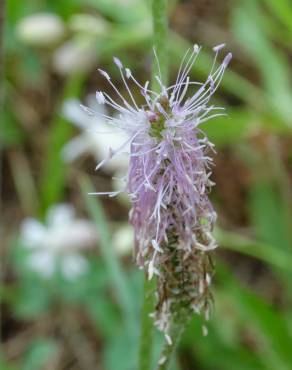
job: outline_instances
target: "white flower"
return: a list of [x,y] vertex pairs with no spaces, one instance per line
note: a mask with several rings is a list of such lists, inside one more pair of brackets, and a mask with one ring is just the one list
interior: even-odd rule
[[46,225],[35,219],[29,218],[23,221],[20,236],[23,245],[31,251],[28,257],[28,266],[34,271],[46,278],[50,278],[59,266],[62,274],[66,279],[71,280],[86,272],[88,268],[88,262],[78,251],[91,246],[97,241],[97,235],[95,229],[92,223],[85,219],[79,219],[75,218],[74,210],[72,206],[67,204],[60,204],[51,208],[48,212]]
[[63,22],[61,18],[54,14],[48,13],[37,13],[21,19],[16,27],[16,33],[18,38],[23,42],[32,46],[45,47],[49,46],[54,45],[60,41],[64,37],[65,31],[65,27]]
[[62,45],[54,52],[53,57],[53,66],[56,71],[61,75],[69,75],[75,73],[81,72],[85,72],[91,70],[95,64],[97,59],[97,54],[93,44],[91,40],[84,38],[73,38]]
[[[113,149],[119,148],[127,139],[127,135],[119,129],[115,127],[111,127],[105,123],[105,119],[101,117],[91,116],[86,112],[82,108],[79,101],[75,99],[70,99],[65,102],[63,109],[63,113],[66,118],[76,126],[81,129],[81,134],[69,142],[63,149],[63,157],[66,161],[70,162],[85,154],[92,154],[97,161],[110,156]],[[125,173],[128,167],[128,159],[129,145],[126,145],[123,151],[125,152],[123,155],[115,157],[104,166],[105,171],[119,175]],[[107,115],[105,108],[97,103],[94,97],[89,97],[89,106],[95,110],[99,111],[101,115]]]

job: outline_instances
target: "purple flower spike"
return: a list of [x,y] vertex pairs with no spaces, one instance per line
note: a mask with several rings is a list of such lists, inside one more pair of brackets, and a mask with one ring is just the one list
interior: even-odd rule
[[[150,90],[147,83],[143,86],[133,76],[129,69],[125,69],[117,58],[113,59],[119,70],[128,96],[123,97],[106,72],[100,70],[101,74],[106,78],[117,96],[116,101],[106,93],[97,92],[97,99],[99,103],[107,105],[119,113],[113,117],[103,116],[110,125],[115,125],[128,133],[129,139],[123,146],[113,151],[109,157],[120,154],[130,142],[130,161],[125,190],[129,195],[132,205],[130,220],[135,230],[135,257],[137,264],[145,269],[150,280],[156,274],[158,285],[158,299],[155,316],[155,324],[168,337],[171,320],[183,310],[187,313],[203,313],[208,321],[210,309],[211,295],[209,288],[213,272],[213,267],[210,252],[218,246],[212,235],[216,214],[208,197],[208,192],[214,184],[210,179],[212,162],[209,153],[214,152],[214,146],[200,128],[200,124],[212,118],[223,115],[223,108],[208,104],[217,89],[231,57],[229,52],[220,66],[216,64],[217,57],[224,44],[213,48],[215,55],[214,62],[208,77],[204,83],[192,82],[188,75],[200,51],[197,45],[186,53],[181,64],[175,84],[167,87],[162,84],[161,78],[156,76],[161,88],[160,94]],[[128,80],[137,85],[145,102],[143,106],[138,106],[128,84]]]

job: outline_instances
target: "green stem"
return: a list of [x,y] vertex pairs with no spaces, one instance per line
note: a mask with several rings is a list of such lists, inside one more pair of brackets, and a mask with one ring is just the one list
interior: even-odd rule
[[[6,0],[0,0],[0,117],[4,117],[5,93],[5,83],[4,70],[5,66],[4,47],[4,36],[5,30],[4,30],[6,10]],[[3,270],[4,265],[1,260],[0,267],[0,282],[1,284],[4,275]],[[2,150],[0,156],[0,170],[2,174]],[[2,194],[2,178],[0,178],[0,190]],[[3,128],[2,125],[5,119],[1,118],[1,133]],[[2,199],[0,195],[0,208],[2,211]],[[0,313],[0,318],[2,318],[2,310]],[[0,332],[0,334],[0,340],[2,337]],[[2,144],[0,141],[0,147]]]
[[178,323],[172,323],[171,333],[170,334],[172,342],[171,344],[167,343],[165,343],[160,355],[159,360],[157,367],[157,370],[168,370],[171,363],[172,358],[179,343],[182,334],[185,328],[185,323],[180,322]]
[[167,84],[168,80],[168,49],[167,45],[168,31],[167,3],[167,0],[152,0],[153,29],[153,45],[159,62],[159,66],[156,59],[153,64],[152,79],[152,88],[158,90],[159,86],[155,76],[159,76],[161,72],[161,79],[164,84]]
[[148,315],[153,311],[154,303],[154,297],[153,292],[155,288],[155,283],[154,279],[149,281],[145,275],[144,284],[144,293],[143,304],[141,312],[141,332],[139,354],[139,370],[148,370],[151,368],[152,354],[152,349],[151,342],[152,344],[153,323],[153,319]]
[[[152,88],[157,91],[160,87],[155,76],[159,76],[164,84],[166,84],[168,79],[168,67],[167,44],[168,27],[167,10],[167,0],[152,0],[153,32],[153,46],[158,59],[153,61],[152,80]],[[144,286],[144,298],[141,313],[141,332],[139,354],[139,370],[151,370],[152,354],[152,347],[153,321],[149,316],[154,308],[154,301],[153,292],[155,284],[154,280],[149,281],[145,275]]]
[[[154,37],[154,50],[157,56],[158,60],[153,66],[152,77],[152,88],[158,90],[159,86],[156,76],[160,76],[162,84],[167,85],[168,81],[168,49],[167,45],[168,31],[167,2],[167,0],[152,0],[153,25]],[[181,335],[184,330],[186,321],[179,319],[178,321],[174,320],[171,325],[170,336],[173,344],[165,343],[160,356],[157,370],[167,370],[170,365],[172,357],[179,342]],[[148,367],[143,369],[150,369]]]

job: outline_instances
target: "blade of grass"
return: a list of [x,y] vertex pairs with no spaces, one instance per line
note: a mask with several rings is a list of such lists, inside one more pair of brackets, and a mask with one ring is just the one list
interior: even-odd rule
[[83,5],[85,3],[95,8],[105,17],[113,20],[117,23],[126,24],[139,22],[139,23],[149,17],[149,12],[147,7],[144,1],[127,1],[123,2],[115,0],[107,1],[109,0],[98,0],[100,1],[92,0],[76,0]]
[[100,249],[103,260],[111,278],[111,283],[112,287],[120,306],[127,329],[127,335],[134,336],[136,332],[136,315],[134,311],[133,297],[132,296],[129,289],[126,273],[124,272],[117,255],[115,252],[111,242],[110,231],[101,205],[97,197],[90,196],[88,193],[93,192],[93,187],[89,179],[85,176],[80,179],[80,187],[83,198],[88,211],[97,228],[100,238]]
[[282,201],[281,196],[277,190],[276,192],[274,185],[270,180],[259,179],[250,187],[249,204],[252,224],[254,227],[258,239],[264,242],[274,246],[281,250],[289,251],[291,244],[289,239],[288,230],[285,229],[287,224],[286,219],[285,202]]
[[273,14],[277,16],[280,21],[292,32],[292,21],[291,23],[292,15],[292,5],[290,0],[276,0],[278,1],[272,0],[262,0],[262,2],[266,3],[269,8],[273,11]]
[[[5,94],[6,94],[4,77],[5,67],[5,54],[4,39],[6,11],[6,0],[0,0],[0,112],[1,122],[0,124],[1,132],[3,132],[3,117],[5,102]],[[0,152],[0,209],[2,212],[2,149]],[[2,271],[3,270],[2,261],[0,263],[0,284],[2,284],[2,280],[4,275]],[[2,309],[0,309],[0,319],[2,323]],[[0,339],[2,339],[2,333],[0,333]],[[0,143],[0,144],[2,148],[2,143]]]
[[[62,160],[61,155],[61,150],[68,139],[72,130],[72,125],[68,124],[67,120],[62,116],[60,106],[58,106],[50,125],[50,134],[47,145],[47,151],[43,167],[41,179],[41,213],[44,215],[48,207],[60,199],[64,192],[67,167]],[[68,78],[65,84],[61,98],[59,100],[61,105],[65,99],[72,97],[77,97],[81,93],[85,77],[84,75],[73,75]]]
[[215,228],[215,236],[219,243],[219,244],[228,249],[251,256],[266,262],[275,267],[286,270],[292,273],[292,258],[291,254],[285,251],[274,246],[269,244],[256,241],[248,237],[232,232],[228,232],[218,228]]
[[278,48],[274,47],[266,35],[259,22],[257,22],[258,17],[262,16],[262,9],[253,1],[246,1],[234,8],[232,16],[233,29],[235,36],[254,60],[257,65],[262,78],[263,87],[266,93],[268,105],[272,108],[271,114],[275,113],[286,123],[287,127],[291,127],[291,122],[290,118],[292,113],[291,105],[292,97],[292,92],[290,84],[290,67],[289,62],[286,57]]

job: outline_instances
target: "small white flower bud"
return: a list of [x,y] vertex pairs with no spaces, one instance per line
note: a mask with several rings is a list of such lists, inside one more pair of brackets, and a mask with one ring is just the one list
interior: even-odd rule
[[88,71],[93,67],[96,61],[97,57],[96,53],[93,46],[90,43],[86,42],[83,43],[78,40],[73,39],[65,43],[60,47],[56,50],[53,56],[53,65],[56,71],[62,75],[67,75],[72,73]]
[[19,40],[26,44],[33,46],[40,47],[46,47],[54,45],[61,41],[65,34],[65,27],[63,22],[61,18],[54,14],[46,13],[37,13],[21,19],[16,27],[16,34]]

